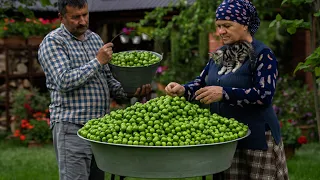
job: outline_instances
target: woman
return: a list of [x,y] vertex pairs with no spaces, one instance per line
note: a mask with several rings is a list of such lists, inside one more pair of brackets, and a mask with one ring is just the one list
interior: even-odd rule
[[201,74],[193,81],[185,85],[181,85],[175,82],[169,83],[165,89],[168,95],[175,96],[180,96],[184,95],[189,101],[195,99],[205,104],[210,104],[210,111],[225,117],[231,118],[232,117],[248,125],[251,131],[251,135],[239,142],[231,167],[224,172],[224,178],[230,180],[235,180],[239,179],[246,180],[252,179],[257,180],[283,180],[288,179],[288,174],[283,145],[281,139],[279,123],[271,104],[275,89],[278,72],[277,71],[277,61],[272,51],[262,43],[254,39],[253,36],[259,27],[260,23],[255,7],[249,1],[243,0],[224,0],[217,9],[216,14],[216,24],[217,30],[224,44],[227,45],[240,41],[246,41],[251,43],[255,51],[254,64],[247,59],[237,71],[224,75],[218,75],[219,67],[211,58]]

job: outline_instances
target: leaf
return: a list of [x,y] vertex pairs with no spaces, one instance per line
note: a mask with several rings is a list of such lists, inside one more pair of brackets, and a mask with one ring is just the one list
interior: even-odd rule
[[304,22],[304,20],[302,19],[298,20],[295,20],[294,24],[298,26]]
[[283,0],[281,4],[281,6],[287,2],[287,0]]
[[304,70],[305,71],[311,67],[309,65],[305,65],[305,63],[301,62],[296,66],[296,67],[293,73],[294,75],[297,71],[302,70]]
[[313,3],[314,0],[305,0],[305,3]]
[[316,67],[315,70],[315,74],[316,76],[320,76],[320,67]]
[[277,21],[281,21],[282,20],[282,16],[279,14],[277,14],[276,19]]
[[269,28],[273,27],[277,21],[275,20],[274,20],[269,24]]
[[287,32],[291,34],[291,35],[296,33],[296,27],[292,26],[288,28],[287,27]]
[[51,0],[40,0],[40,2],[42,5],[43,6],[47,6],[52,5],[50,1]]
[[320,15],[320,9],[318,12],[314,13],[315,18],[316,17],[319,17]]

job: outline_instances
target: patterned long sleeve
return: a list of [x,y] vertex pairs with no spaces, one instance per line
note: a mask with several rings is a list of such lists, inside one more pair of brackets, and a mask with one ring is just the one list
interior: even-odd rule
[[45,72],[50,74],[54,81],[60,91],[64,92],[73,90],[85,84],[87,80],[94,76],[98,70],[102,68],[102,67],[96,58],[89,61],[85,64],[78,67],[70,68],[74,66],[71,61],[67,52],[63,41],[49,36],[44,41],[41,46],[44,47],[39,49],[39,59],[45,68]]
[[268,49],[264,49],[260,54],[257,61],[257,68],[254,75],[254,87],[247,89],[238,88],[230,87],[223,87],[223,100],[231,104],[236,105],[242,106],[246,104],[252,104],[267,105],[271,103],[275,90],[278,73],[277,66],[277,61],[275,55]]
[[88,29],[84,35],[84,39],[80,40],[75,37],[61,23],[61,26],[47,35],[41,44],[38,52],[39,62],[43,69],[46,77],[46,85],[50,93],[51,98],[50,111],[50,121],[52,126],[54,122],[66,121],[82,125],[92,118],[99,118],[110,112],[110,97],[113,96],[117,98],[121,97],[125,98],[126,96],[120,83],[114,79],[108,65],[101,65],[96,57],[99,50],[103,45],[103,42],[97,34]]
[[187,98],[186,99],[190,101],[194,99],[195,97],[195,92],[201,88],[206,86],[206,77],[207,77],[210,65],[210,61],[209,61],[201,73],[195,80],[188,83],[184,85],[185,89],[185,94],[183,95]]

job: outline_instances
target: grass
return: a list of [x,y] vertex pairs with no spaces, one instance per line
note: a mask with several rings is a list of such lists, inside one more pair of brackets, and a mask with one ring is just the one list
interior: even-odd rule
[[[47,145],[41,148],[29,148],[18,146],[9,142],[0,141],[0,180],[58,180],[58,171],[54,151],[52,145]],[[287,161],[288,165],[290,180],[314,180],[320,178],[320,144],[307,144],[299,149],[296,154],[293,158]],[[199,176],[198,178],[186,178],[186,180],[202,180]],[[143,179],[137,178],[126,178],[126,180],[141,180]],[[106,173],[106,180],[110,179],[110,175]],[[208,180],[211,177],[207,177]]]
[[319,171],[320,165],[320,144],[316,143],[312,144],[308,144],[303,146],[296,152],[294,157],[287,161],[287,165],[288,167],[290,180],[313,180],[320,179],[320,169]]

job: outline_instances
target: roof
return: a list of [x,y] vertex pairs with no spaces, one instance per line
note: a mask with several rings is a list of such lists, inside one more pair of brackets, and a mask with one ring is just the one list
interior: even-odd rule
[[[116,11],[135,10],[152,9],[158,7],[167,7],[171,1],[174,5],[175,4],[180,1],[178,0],[87,0],[89,8],[89,12],[97,12]],[[42,7],[39,1],[33,6],[32,6],[28,8],[33,10],[40,11],[57,11],[57,7],[51,6]],[[195,2],[197,0],[186,0],[187,4],[191,4]],[[50,0],[52,4],[56,4],[58,0]]]

